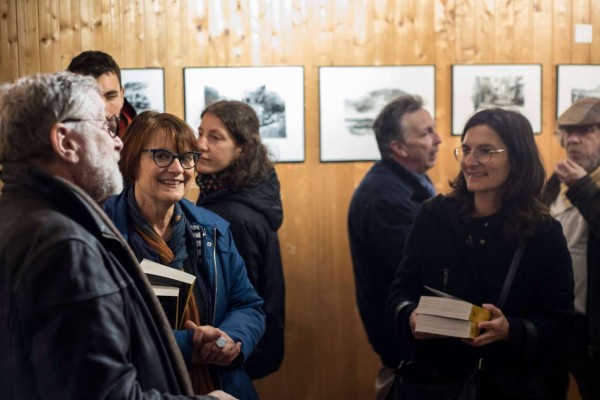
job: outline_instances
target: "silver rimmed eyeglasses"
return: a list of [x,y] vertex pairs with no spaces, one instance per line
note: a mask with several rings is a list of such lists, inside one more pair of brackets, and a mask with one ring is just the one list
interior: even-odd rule
[[200,152],[194,151],[187,152],[180,154],[174,154],[168,150],[162,149],[142,149],[141,152],[148,152],[152,154],[153,160],[158,167],[165,168],[171,165],[175,159],[178,159],[181,165],[185,169],[189,169],[194,168],[198,161],[200,156]]
[[74,118],[66,119],[61,121],[62,123],[77,122],[103,122],[103,128],[113,139],[118,135],[119,127],[119,118],[115,115],[111,116],[113,117],[108,117],[104,119],[94,119]]
[[493,155],[498,153],[502,153],[506,151],[506,149],[494,149],[483,147],[478,147],[473,150],[467,147],[456,147],[454,150],[454,155],[457,161],[462,162],[466,159],[465,158],[472,154],[479,163],[484,164],[490,161]]

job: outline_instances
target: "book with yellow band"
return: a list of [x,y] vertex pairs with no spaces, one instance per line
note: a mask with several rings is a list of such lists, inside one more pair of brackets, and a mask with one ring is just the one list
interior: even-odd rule
[[426,288],[437,296],[421,296],[416,310],[417,318],[415,330],[418,332],[422,332],[454,337],[467,338],[474,338],[479,332],[477,326],[479,322],[488,321],[492,318],[489,311],[481,307],[426,286]]

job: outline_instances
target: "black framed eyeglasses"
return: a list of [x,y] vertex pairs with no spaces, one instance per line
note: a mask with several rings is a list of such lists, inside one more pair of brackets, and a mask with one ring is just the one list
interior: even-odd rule
[[111,116],[113,117],[108,117],[104,119],[82,119],[74,118],[66,119],[59,122],[65,123],[72,122],[93,122],[91,121],[99,122],[103,122],[103,129],[113,138],[117,137],[119,130],[119,118],[115,115]]
[[199,159],[201,153],[196,151],[192,151],[179,154],[174,154],[167,150],[163,149],[142,149],[141,152],[148,152],[152,154],[154,163],[159,167],[165,168],[171,165],[175,159],[178,159],[181,165],[185,169],[190,169],[195,167]]
[[478,162],[484,164],[490,161],[493,155],[498,153],[502,153],[506,151],[506,149],[492,149],[483,147],[479,147],[472,151],[470,148],[456,147],[453,152],[455,157],[458,162],[463,162],[465,158],[472,154]]

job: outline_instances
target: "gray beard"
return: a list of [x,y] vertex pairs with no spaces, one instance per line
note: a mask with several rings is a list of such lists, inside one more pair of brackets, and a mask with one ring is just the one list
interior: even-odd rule
[[119,194],[123,189],[123,179],[118,166],[118,157],[115,152],[103,156],[94,144],[83,156],[78,185],[88,193],[96,202],[100,203],[107,199],[111,195]]

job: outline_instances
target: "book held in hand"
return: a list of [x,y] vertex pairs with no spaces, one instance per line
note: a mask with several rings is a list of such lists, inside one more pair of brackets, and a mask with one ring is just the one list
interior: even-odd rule
[[173,328],[177,326],[177,322],[179,302],[179,288],[171,286],[164,286],[152,285],[152,289],[154,293],[157,297],[162,308],[165,313],[170,324]]
[[490,312],[483,308],[434,289],[427,287],[426,288],[438,296],[421,296],[416,310],[417,314],[416,331],[436,334],[446,336],[464,338],[474,338],[479,332],[477,328],[477,323],[490,320],[491,316]]
[[184,323],[183,318],[184,313],[190,299],[193,294],[193,288],[196,278],[195,276],[184,271],[173,268],[144,258],[140,264],[142,270],[146,275],[151,284],[152,288],[160,303],[173,329],[182,329]]

